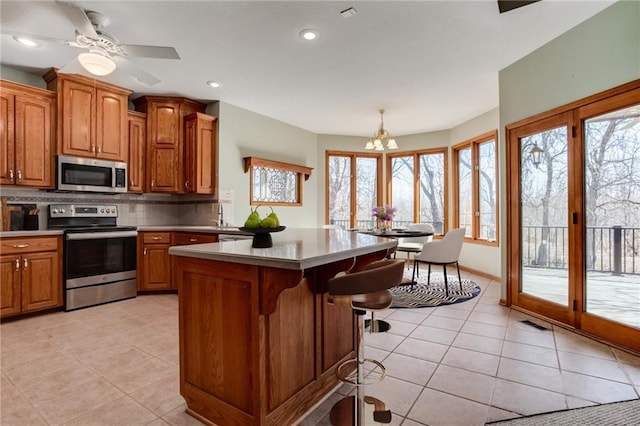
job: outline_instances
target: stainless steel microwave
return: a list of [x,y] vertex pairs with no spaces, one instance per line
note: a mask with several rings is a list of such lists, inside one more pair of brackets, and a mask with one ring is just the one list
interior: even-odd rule
[[127,163],[111,161],[59,155],[57,161],[57,182],[56,189],[62,191],[82,191],[108,193],[123,193],[127,192]]

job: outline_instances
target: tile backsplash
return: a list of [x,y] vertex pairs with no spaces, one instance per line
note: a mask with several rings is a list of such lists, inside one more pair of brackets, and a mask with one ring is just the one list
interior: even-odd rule
[[213,214],[215,199],[209,196],[186,195],[126,194],[111,195],[103,194],[54,192],[42,190],[24,189],[9,187],[1,187],[0,195],[8,197],[8,204],[36,204],[40,210],[39,219],[39,229],[43,230],[47,228],[48,204],[69,204],[76,203],[117,205],[118,211],[118,225],[125,226],[195,225],[212,225],[212,220],[217,217]]

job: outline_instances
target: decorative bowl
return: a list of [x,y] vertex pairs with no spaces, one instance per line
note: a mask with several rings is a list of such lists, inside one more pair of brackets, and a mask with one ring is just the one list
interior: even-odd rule
[[252,245],[253,248],[268,248],[273,246],[272,239],[270,234],[273,232],[280,232],[287,228],[285,226],[281,226],[274,228],[252,228],[240,227],[239,230],[245,232],[254,234]]

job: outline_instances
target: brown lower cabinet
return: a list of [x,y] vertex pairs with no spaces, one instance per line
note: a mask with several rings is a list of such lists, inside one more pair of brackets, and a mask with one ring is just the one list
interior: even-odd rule
[[51,308],[61,307],[63,303],[62,290],[61,246],[62,242],[61,237],[4,238],[0,242],[0,285],[1,289],[0,306],[0,316],[4,317]]
[[182,245],[218,242],[218,235],[207,233],[173,232],[139,232],[138,237],[138,268],[137,275],[138,291],[149,291],[172,290],[177,289],[177,282],[173,278],[172,270],[175,269],[168,251],[172,245]]

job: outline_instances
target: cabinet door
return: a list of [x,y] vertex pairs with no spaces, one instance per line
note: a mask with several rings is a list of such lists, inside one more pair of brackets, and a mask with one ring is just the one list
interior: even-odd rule
[[22,311],[28,311],[60,306],[62,305],[62,294],[60,277],[59,260],[58,252],[39,252],[37,253],[24,254],[22,257]]
[[61,118],[58,122],[62,128],[60,146],[61,153],[70,155],[87,156],[94,157],[96,152],[95,139],[94,119],[95,115],[95,99],[96,91],[91,87],[65,79],[62,83],[62,105]]
[[199,194],[215,194],[216,178],[215,171],[216,167],[216,145],[215,122],[213,117],[199,120],[197,131],[195,162],[195,173],[194,177],[195,183],[195,192]]
[[149,174],[147,181],[151,192],[177,193],[179,189],[179,177],[180,146],[179,140],[180,104],[173,102],[153,102],[149,110],[147,127],[149,144],[148,148],[147,163]]
[[143,277],[142,290],[152,290],[171,289],[170,261],[170,257],[168,253],[169,244],[145,244],[143,252],[143,264],[144,272]]
[[215,165],[216,149],[215,117],[199,113],[187,117],[185,123],[185,188],[186,192],[192,192],[202,194],[214,194],[216,185]]
[[126,143],[127,131],[127,120],[128,100],[126,96],[109,92],[101,89],[97,89],[96,94],[96,144],[97,156],[102,159],[121,161],[126,162],[128,157],[128,152]]
[[144,151],[146,139],[146,119],[144,115],[140,114],[129,113],[128,118],[128,131],[129,153],[128,167],[129,185],[129,192],[133,192],[142,193],[144,187],[143,183],[144,173]]
[[53,109],[53,99],[40,98],[27,95],[15,95],[15,164],[16,170],[15,183],[24,186],[43,188],[49,188],[53,187],[52,148],[53,130],[52,125]]
[[0,94],[0,180],[0,184],[15,184],[15,166],[14,123],[14,95],[3,90]]
[[20,303],[21,273],[21,259],[19,255],[2,255],[0,258],[0,316],[4,317],[8,315],[19,313],[21,308]]

